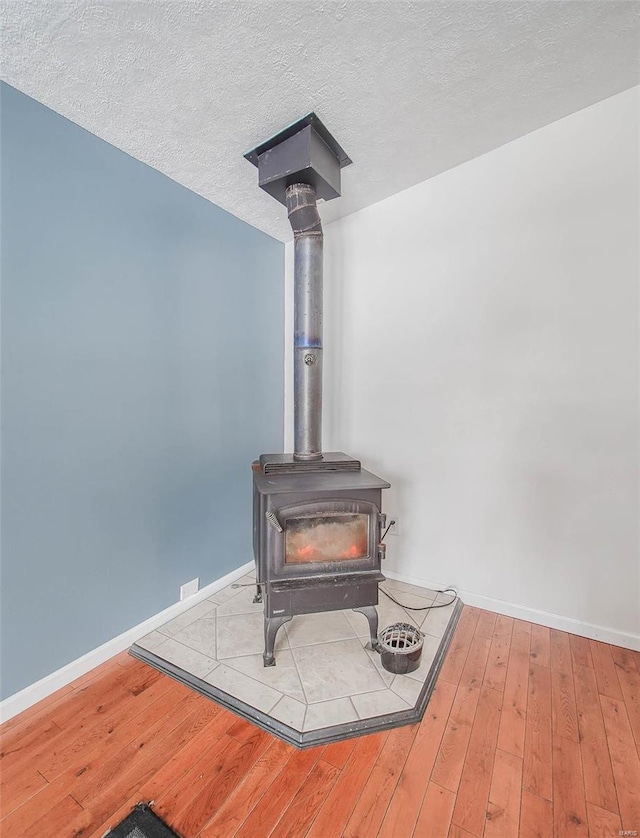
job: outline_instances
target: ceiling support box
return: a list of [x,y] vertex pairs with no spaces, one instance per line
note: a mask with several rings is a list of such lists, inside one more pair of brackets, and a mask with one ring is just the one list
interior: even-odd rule
[[319,199],[330,200],[341,195],[341,169],[352,161],[313,111],[248,152],[244,157],[258,168],[259,186],[282,204],[286,205],[286,188],[294,184],[303,183],[313,187]]

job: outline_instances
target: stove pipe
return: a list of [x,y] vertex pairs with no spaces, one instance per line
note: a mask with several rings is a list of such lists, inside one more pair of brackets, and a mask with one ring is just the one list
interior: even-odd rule
[[341,169],[352,162],[348,156],[315,113],[311,112],[245,154],[245,158],[258,168],[259,186],[286,207],[294,236],[294,273],[295,291],[294,314],[294,461],[318,461],[323,459],[321,440],[322,404],[323,236],[316,199],[331,200],[340,196]]
[[322,343],[323,319],[323,235],[320,217],[317,208],[315,187],[304,183],[296,183],[286,188],[286,201],[289,219],[294,235],[294,459],[309,461],[322,459],[322,367],[323,347]]

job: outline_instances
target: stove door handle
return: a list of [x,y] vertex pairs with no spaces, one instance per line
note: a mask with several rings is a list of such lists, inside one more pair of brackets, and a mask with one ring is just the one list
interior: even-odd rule
[[270,511],[266,511],[265,516],[267,521],[277,532],[282,533],[284,531],[282,526],[274,512]]

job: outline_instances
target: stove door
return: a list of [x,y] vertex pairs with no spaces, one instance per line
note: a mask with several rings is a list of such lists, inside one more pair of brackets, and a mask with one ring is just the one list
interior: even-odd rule
[[319,499],[279,508],[272,523],[272,546],[271,555],[273,576],[282,577],[310,576],[376,569],[380,568],[379,543],[380,512],[376,505],[368,501],[343,499]]

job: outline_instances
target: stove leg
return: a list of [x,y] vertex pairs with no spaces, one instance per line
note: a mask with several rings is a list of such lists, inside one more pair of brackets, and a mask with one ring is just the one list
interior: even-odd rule
[[370,650],[375,650],[379,647],[378,638],[378,615],[375,606],[366,606],[352,609],[353,611],[361,613],[366,617],[369,623],[370,635],[370,642],[366,648]]
[[274,654],[274,648],[276,636],[278,631],[283,624],[291,620],[292,616],[284,616],[280,617],[264,617],[265,648],[263,656],[264,667],[276,665]]
[[262,603],[262,592],[260,584],[256,584],[256,593],[253,599],[253,603],[256,604]]

